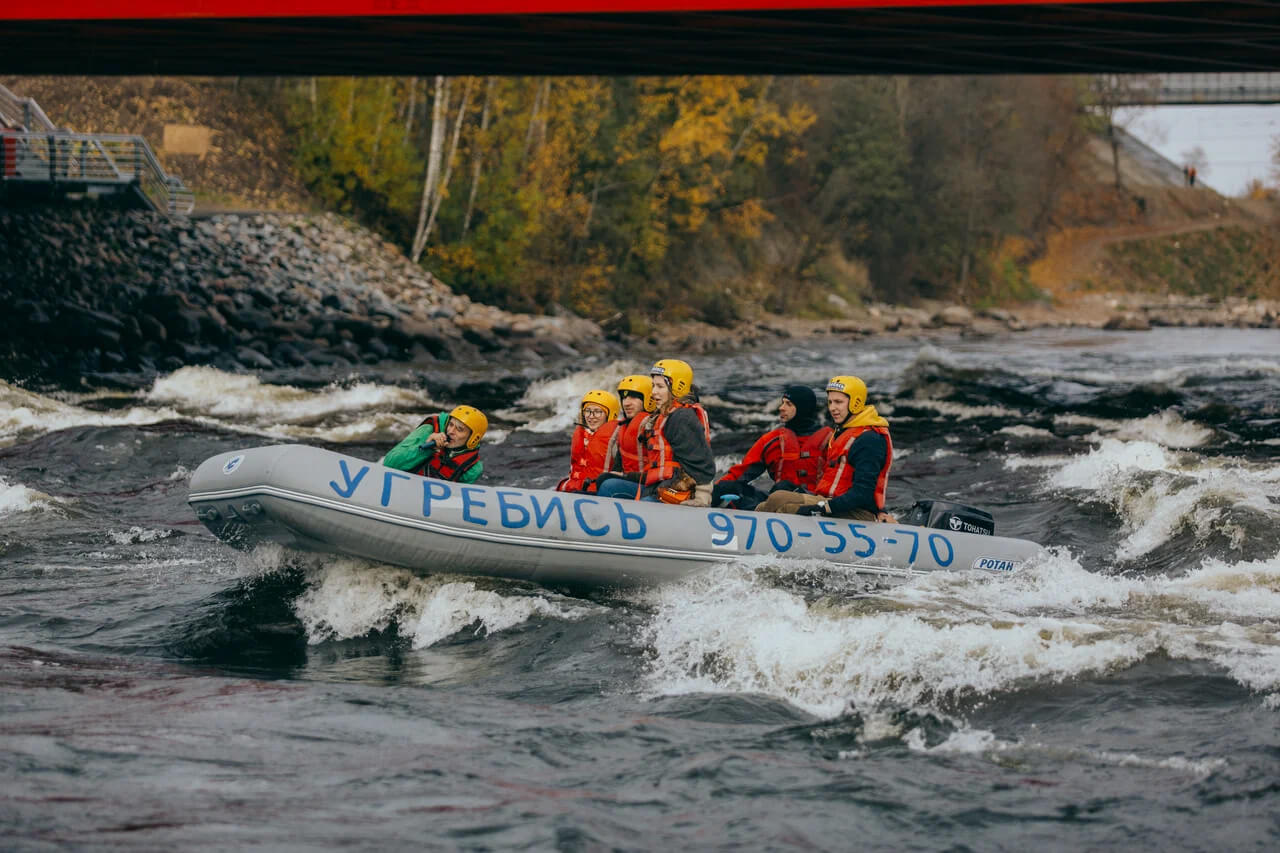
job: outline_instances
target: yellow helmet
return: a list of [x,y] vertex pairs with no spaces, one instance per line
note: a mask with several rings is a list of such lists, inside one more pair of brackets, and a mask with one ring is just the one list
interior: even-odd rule
[[587,392],[582,398],[580,406],[580,415],[583,408],[588,404],[594,404],[607,410],[607,420],[615,420],[619,417],[620,405],[618,398],[613,394],[604,390],[593,390]]
[[650,372],[650,376],[662,376],[667,378],[670,384],[673,397],[677,399],[684,397],[691,392],[693,383],[693,371],[690,365],[684,361],[673,359],[662,359],[655,363]]
[[465,445],[466,449],[473,450],[477,448],[488,427],[488,420],[484,413],[473,407],[460,404],[449,413],[449,417],[459,421],[471,430],[471,434]]
[[835,391],[844,394],[850,398],[849,409],[849,414],[857,414],[866,404],[867,389],[865,383],[857,377],[845,375],[832,377],[826,386],[826,391]]
[[630,391],[638,393],[642,396],[644,411],[650,412],[654,409],[651,397],[652,389],[652,379],[645,375],[628,375],[619,382],[617,387],[619,392]]

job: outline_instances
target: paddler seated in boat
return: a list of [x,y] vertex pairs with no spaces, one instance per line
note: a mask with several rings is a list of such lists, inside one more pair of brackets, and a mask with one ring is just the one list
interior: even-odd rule
[[866,404],[867,391],[864,381],[854,376],[835,376],[826,385],[828,412],[835,429],[824,447],[824,471],[813,493],[776,491],[757,507],[759,511],[831,516],[866,521],[895,522],[895,518],[884,509],[887,480],[892,461],[892,445],[887,421],[877,413],[874,407]]
[[480,410],[461,404],[448,413],[440,413],[429,416],[384,456],[380,463],[387,467],[428,477],[470,484],[476,482],[483,472],[483,464],[479,457],[478,447],[487,429],[488,419]]
[[651,395],[653,383],[648,375],[632,374],[620,380],[617,387],[621,408],[619,427],[613,432],[605,467],[605,472],[638,473],[640,469],[639,432],[647,414],[653,410]]
[[709,419],[693,392],[693,370],[686,362],[674,359],[664,359],[655,363],[649,374],[652,382],[651,399],[654,409],[641,423],[639,433],[640,471],[600,482],[598,492],[601,496],[633,498],[708,507],[716,463],[710,445]]
[[759,437],[741,462],[731,468],[724,477],[713,486],[712,504],[746,510],[753,510],[768,497],[767,493],[753,486],[751,482],[767,470],[774,483],[772,490],[815,491],[822,473],[825,444],[833,430],[819,422],[817,397],[809,386],[796,384],[785,386],[778,409],[781,425]]
[[568,476],[556,487],[558,491],[573,492],[596,491],[595,479],[604,473],[608,454],[614,435],[620,424],[618,418],[620,407],[618,399],[610,392],[603,390],[591,390],[583,396],[580,404],[578,422],[571,441],[571,468]]

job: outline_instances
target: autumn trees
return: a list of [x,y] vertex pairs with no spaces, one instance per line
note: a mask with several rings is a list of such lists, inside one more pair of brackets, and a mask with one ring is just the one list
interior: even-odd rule
[[903,287],[979,297],[991,290],[994,251],[1006,235],[1032,231],[1066,175],[1065,164],[1080,139],[1078,108],[1070,82],[980,79],[703,77],[660,78],[485,78],[309,79],[296,82],[291,108],[302,175],[325,205],[351,213],[381,230],[457,289],[475,298],[522,310],[549,310],[555,303],[598,319],[620,313],[633,328],[647,317],[699,317],[727,323],[757,304],[780,311],[812,310],[830,290],[849,297],[903,295]]

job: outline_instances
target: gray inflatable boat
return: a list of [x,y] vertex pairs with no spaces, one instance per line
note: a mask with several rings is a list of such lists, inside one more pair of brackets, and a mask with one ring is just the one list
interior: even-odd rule
[[245,550],[270,541],[301,550],[359,557],[420,571],[444,571],[520,579],[553,586],[618,587],[649,585],[679,578],[708,566],[756,554],[819,560],[860,573],[902,577],[942,570],[980,570],[997,573],[1014,573],[1041,548],[1029,541],[926,527],[667,505],[540,490],[460,484],[416,476],[334,452],[299,444],[244,449],[211,457],[192,476],[189,501],[201,521],[221,540]]

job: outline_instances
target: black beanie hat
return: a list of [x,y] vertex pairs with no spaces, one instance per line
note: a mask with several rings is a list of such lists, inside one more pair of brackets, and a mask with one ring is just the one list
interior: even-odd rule
[[817,415],[818,407],[816,395],[812,388],[806,385],[795,384],[785,386],[782,397],[792,403],[796,408],[796,416],[786,425],[798,434],[808,434],[818,427]]

